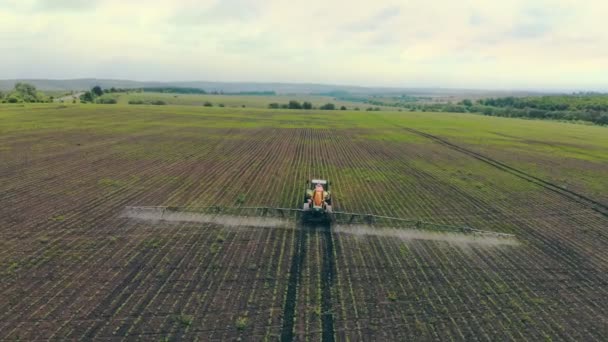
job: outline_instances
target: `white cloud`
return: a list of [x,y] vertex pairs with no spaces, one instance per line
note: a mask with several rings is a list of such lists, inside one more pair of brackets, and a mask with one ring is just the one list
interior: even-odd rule
[[320,0],[298,1],[266,0],[193,0],[171,1],[99,0],[94,2],[74,0],[0,0],[0,77],[113,77],[154,80],[197,80],[322,82],[398,86],[439,86],[505,88],[581,88],[608,89],[608,33],[603,27],[608,5],[604,0],[573,1],[557,0],[490,2],[480,0],[446,1],[411,0],[406,2],[387,0],[370,1]]

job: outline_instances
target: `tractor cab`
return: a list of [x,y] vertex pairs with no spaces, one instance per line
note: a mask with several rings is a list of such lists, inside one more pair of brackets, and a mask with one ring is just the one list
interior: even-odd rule
[[321,188],[322,186],[324,191],[329,192],[329,183],[327,180],[317,179],[313,179],[308,182],[307,182],[310,190],[315,190],[320,184]]

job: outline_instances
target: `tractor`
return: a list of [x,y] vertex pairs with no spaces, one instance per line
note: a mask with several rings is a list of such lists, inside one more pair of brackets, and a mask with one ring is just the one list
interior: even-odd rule
[[326,223],[331,222],[332,211],[330,185],[329,181],[321,179],[312,179],[307,182],[302,213],[303,211],[303,219],[305,222],[318,223]]

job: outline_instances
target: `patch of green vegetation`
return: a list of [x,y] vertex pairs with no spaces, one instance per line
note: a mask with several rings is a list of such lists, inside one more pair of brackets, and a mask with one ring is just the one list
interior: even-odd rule
[[246,199],[246,195],[241,193],[242,194],[239,194],[235,202],[236,204],[236,205],[240,206],[244,204]]
[[194,318],[192,315],[181,314],[176,317],[176,321],[183,327],[189,327],[192,325]]
[[543,298],[539,297],[534,297],[536,298],[532,298],[531,301],[533,303],[539,305],[545,304],[546,302]]
[[20,264],[17,262],[12,262],[8,265],[7,269],[7,273],[9,274],[13,274],[20,268]]
[[145,249],[156,249],[160,247],[161,242],[159,239],[153,238],[151,238],[144,241],[143,245]]
[[50,220],[57,222],[62,222],[66,219],[64,215],[55,215],[50,218]]
[[244,331],[247,327],[249,323],[249,319],[246,317],[242,316],[237,318],[235,323],[235,327],[236,327],[238,331]]
[[219,243],[215,242],[213,242],[210,247],[210,253],[213,254],[213,255],[218,253],[221,248],[221,245]]
[[106,178],[105,178],[98,180],[98,184],[103,187],[115,188],[119,188],[124,186],[128,183],[126,181],[122,180]]
[[409,249],[406,245],[401,245],[399,248],[399,249],[401,256],[407,258],[411,256],[411,253]]

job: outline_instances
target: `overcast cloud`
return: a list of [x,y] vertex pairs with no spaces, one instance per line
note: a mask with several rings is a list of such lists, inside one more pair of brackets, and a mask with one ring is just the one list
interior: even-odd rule
[[510,89],[573,89],[608,90],[608,0],[521,0],[499,1],[474,0],[448,1],[411,0],[405,1],[378,0],[374,1],[313,0],[301,1],[267,0],[149,0],[145,1],[125,0],[0,0],[0,78],[69,78],[88,77],[170,81],[185,80],[306,82],[379,86],[452,87]]

